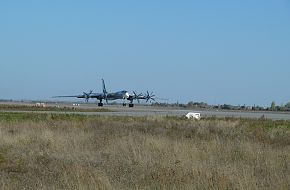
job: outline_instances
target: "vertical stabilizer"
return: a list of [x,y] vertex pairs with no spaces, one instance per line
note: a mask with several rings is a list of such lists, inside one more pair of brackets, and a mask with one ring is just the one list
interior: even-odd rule
[[105,84],[104,79],[102,79],[103,93],[106,94],[107,94],[107,92]]
[[108,95],[105,84],[104,79],[102,79],[103,93],[105,98],[104,98],[108,104],[108,102],[107,93]]

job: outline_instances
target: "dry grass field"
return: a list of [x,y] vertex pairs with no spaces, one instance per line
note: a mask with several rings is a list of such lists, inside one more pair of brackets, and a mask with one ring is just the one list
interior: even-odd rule
[[64,106],[58,107],[54,105],[45,106],[45,107],[38,106],[31,104],[25,105],[27,104],[1,104],[0,102],[0,111],[41,111],[60,112],[110,112],[112,111],[106,108],[87,108],[83,107],[67,106],[68,107]]
[[124,117],[102,116],[61,115],[49,114],[6,113],[0,113],[0,189],[286,189],[290,189],[290,122],[282,121],[235,119],[219,119],[211,118],[198,121],[191,121],[176,117]]

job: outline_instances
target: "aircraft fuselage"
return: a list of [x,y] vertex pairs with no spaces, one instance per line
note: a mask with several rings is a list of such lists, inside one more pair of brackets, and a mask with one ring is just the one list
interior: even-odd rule
[[128,92],[124,90],[122,91],[121,91],[113,93],[109,93],[105,96],[107,96],[107,100],[113,100],[122,99],[126,99],[130,96]]

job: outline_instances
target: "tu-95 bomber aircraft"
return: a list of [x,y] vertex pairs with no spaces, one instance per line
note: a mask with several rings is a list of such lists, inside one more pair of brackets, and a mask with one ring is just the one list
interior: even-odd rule
[[102,81],[103,93],[93,93],[92,89],[89,93],[83,92],[83,94],[82,95],[62,96],[54,96],[53,98],[75,97],[78,98],[84,98],[87,103],[90,98],[92,99],[97,98],[95,99],[99,100],[98,106],[101,107],[103,106],[103,102],[101,101],[105,100],[108,103],[109,100],[115,100],[122,99],[123,101],[123,106],[126,106],[126,100],[130,101],[129,106],[130,107],[134,107],[133,101],[136,100],[139,102],[141,101],[139,100],[146,100],[147,102],[150,100],[151,100],[155,101],[153,93],[149,94],[148,90],[146,95],[141,94],[143,93],[137,95],[137,93],[133,92],[133,95],[129,94],[129,92],[125,90],[120,91],[116,92],[110,93],[107,92],[104,80],[103,78]]

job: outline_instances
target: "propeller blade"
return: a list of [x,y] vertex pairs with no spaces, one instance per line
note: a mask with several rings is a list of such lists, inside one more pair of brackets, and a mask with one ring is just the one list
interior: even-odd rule
[[94,92],[91,90],[90,89],[89,93],[83,92],[83,95],[85,99],[85,101],[87,104],[90,98],[90,95]]
[[147,102],[151,101],[150,102],[152,101],[150,100],[155,101],[155,97],[154,99],[155,96],[153,92],[150,92],[150,94],[148,90],[146,93],[146,97],[145,95],[146,102]]
[[133,99],[137,99],[137,102],[140,103],[139,97],[135,91],[133,91],[134,96]]

